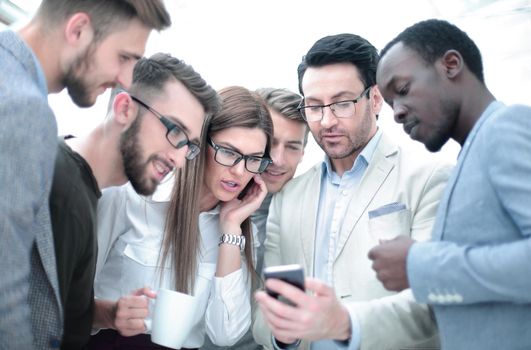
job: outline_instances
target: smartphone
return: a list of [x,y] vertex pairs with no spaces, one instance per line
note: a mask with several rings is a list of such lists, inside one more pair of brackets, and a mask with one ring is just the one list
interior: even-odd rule
[[[304,291],[304,272],[302,266],[297,264],[293,264],[289,265],[285,265],[273,266],[264,268],[263,273],[266,280],[269,278],[275,278],[281,280],[290,284]],[[271,296],[280,300],[287,302],[284,298],[279,298],[278,293],[271,291],[266,288],[266,292]]]
[[255,182],[253,178],[251,178],[247,185],[245,187],[240,193],[237,197],[238,199],[242,200],[250,189],[255,185]]

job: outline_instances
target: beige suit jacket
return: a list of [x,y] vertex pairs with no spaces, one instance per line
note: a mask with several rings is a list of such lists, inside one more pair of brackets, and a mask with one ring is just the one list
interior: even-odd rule
[[[337,296],[349,309],[354,311],[361,327],[361,349],[398,349],[417,346],[433,346],[438,344],[436,325],[428,308],[415,302],[409,289],[399,294],[386,290],[377,279],[367,255],[370,249],[377,244],[381,234],[391,231],[397,234],[409,236],[416,240],[427,240],[430,235],[440,197],[453,167],[437,162],[421,160],[413,154],[404,152],[383,134],[357,190],[351,193],[347,211],[339,234],[335,256],[332,267],[333,285]],[[297,263],[303,265],[307,276],[313,276],[314,245],[322,170],[322,164],[318,164],[304,174],[288,183],[283,190],[272,199],[267,224],[267,236],[265,244],[265,266]],[[257,307],[253,328],[255,339],[266,347],[271,347],[269,331]],[[368,212],[394,202],[404,203],[407,209],[370,219]],[[308,348],[308,343],[302,342],[300,349]]]

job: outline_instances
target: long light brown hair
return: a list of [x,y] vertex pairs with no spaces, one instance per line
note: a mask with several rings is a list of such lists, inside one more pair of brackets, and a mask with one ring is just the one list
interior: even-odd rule
[[[200,244],[199,219],[199,193],[204,180],[204,171],[207,154],[207,140],[218,132],[232,127],[255,128],[263,130],[267,140],[264,156],[269,157],[273,134],[273,126],[270,114],[263,100],[256,94],[242,87],[234,86],[219,90],[219,95],[222,101],[222,107],[220,111],[212,116],[203,129],[201,147],[201,153],[198,158],[176,172],[175,182],[168,211],[162,249],[162,267],[170,258],[173,275],[173,282],[176,290],[181,292],[190,294],[193,289],[197,267],[197,260]],[[256,276],[253,264],[253,242],[250,218],[248,218],[241,224],[242,232],[246,239],[245,256],[248,270],[253,277],[253,285]]]

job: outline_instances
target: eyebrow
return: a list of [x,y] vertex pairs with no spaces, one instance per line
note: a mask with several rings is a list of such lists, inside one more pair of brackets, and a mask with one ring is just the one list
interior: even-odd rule
[[303,143],[302,141],[294,140],[290,140],[286,142],[289,144],[293,144],[302,145]]
[[[331,96],[332,101],[333,100],[343,96],[344,95],[354,95],[356,94],[350,91],[341,91]],[[309,96],[311,97],[305,97],[304,100],[317,101],[315,102],[323,103],[321,99],[316,98]],[[336,102],[331,102],[334,103]]]
[[220,146],[233,150],[243,155],[252,156],[261,157],[264,155],[265,151],[263,152],[257,152],[249,154],[245,154],[239,149],[228,142],[214,142]]
[[[187,137],[189,137],[190,133],[190,129],[184,124],[183,124],[179,118],[174,116],[168,115],[164,115],[165,117],[178,126],[186,133]],[[200,144],[200,139],[197,137],[196,137],[192,139],[189,138],[189,141],[194,142],[192,143]]]
[[130,57],[136,60],[140,60],[143,56],[133,52],[126,51],[122,51],[121,53],[122,55]]

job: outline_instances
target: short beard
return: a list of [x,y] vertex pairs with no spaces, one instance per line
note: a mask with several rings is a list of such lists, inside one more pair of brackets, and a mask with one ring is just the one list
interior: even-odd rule
[[157,184],[150,180],[145,178],[145,173],[146,167],[152,159],[150,158],[145,164],[142,160],[142,151],[139,140],[139,134],[141,115],[138,113],[135,119],[131,125],[120,137],[120,150],[122,157],[124,171],[131,184],[137,193],[143,195],[151,195],[155,190],[158,184]]
[[324,143],[319,143],[320,146],[330,159],[343,159],[360,152],[366,145],[369,141],[370,132],[373,124],[370,119],[372,118],[369,106],[367,105],[364,112],[360,127],[355,135],[349,135],[347,148],[344,152],[331,154],[326,151]]
[[93,59],[95,50],[95,44],[91,43],[85,52],[77,57],[64,76],[62,80],[62,84],[67,90],[73,102],[80,107],[92,107],[96,101],[91,99],[89,88],[86,82],[83,78],[86,76]]

